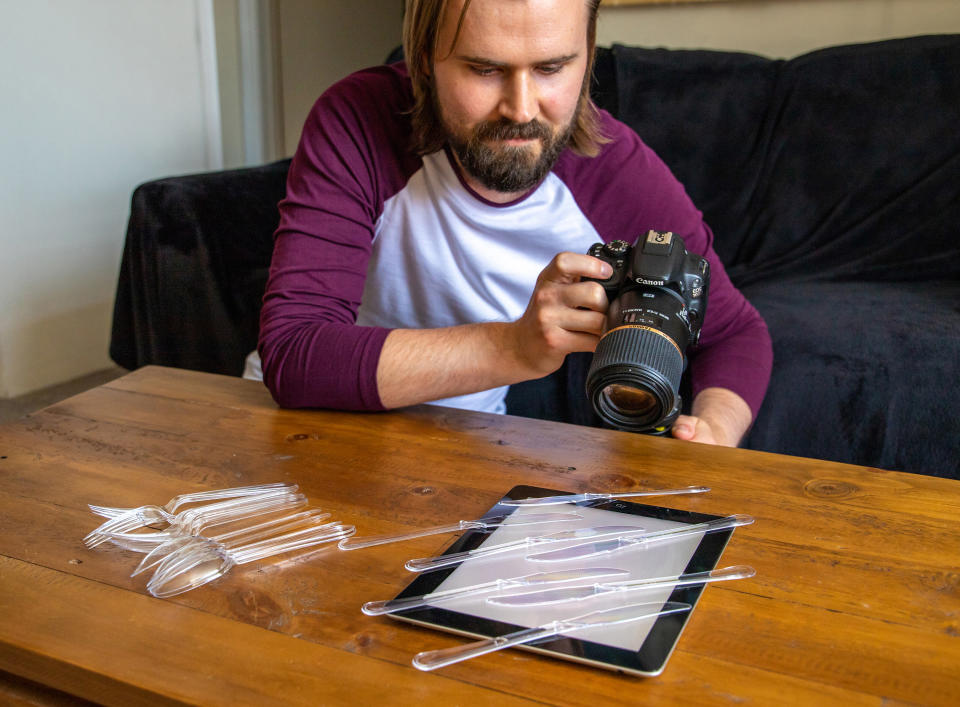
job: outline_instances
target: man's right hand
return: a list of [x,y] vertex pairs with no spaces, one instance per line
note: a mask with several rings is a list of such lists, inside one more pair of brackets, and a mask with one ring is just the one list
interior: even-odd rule
[[612,273],[611,265],[589,255],[564,252],[557,255],[540,274],[525,313],[511,326],[512,348],[508,353],[523,367],[529,371],[528,379],[540,378],[553,372],[561,366],[567,354],[574,352],[593,352],[604,330],[608,303],[603,289],[597,282],[583,282],[582,278],[607,279]]
[[603,289],[597,282],[581,282],[582,277],[605,279],[611,275],[611,265],[591,256],[566,252],[557,255],[540,274],[525,313],[515,322],[491,322],[436,329],[395,329],[386,337],[377,372],[378,392],[383,405],[389,409],[480,391],[542,377],[558,369],[568,353],[594,350],[604,329],[607,300]]

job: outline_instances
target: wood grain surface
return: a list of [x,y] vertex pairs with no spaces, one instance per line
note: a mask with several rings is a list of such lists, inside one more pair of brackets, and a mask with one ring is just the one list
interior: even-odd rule
[[[380,414],[279,410],[260,383],[150,366],[0,429],[0,672],[103,704],[760,704],[901,704],[954,705],[960,702],[960,482],[778,455],[710,447],[666,439],[427,406]],[[159,502],[189,491],[280,481],[296,482],[314,505],[369,536],[479,517],[517,483],[581,492],[702,484],[712,487],[710,494],[666,499],[661,504],[712,514],[750,513],[758,522],[736,530],[721,563],[755,566],[757,577],[707,588],[662,676],[638,679],[518,651],[503,651],[427,674],[410,667],[415,652],[463,643],[462,638],[360,613],[363,601],[391,598],[411,580],[403,560],[440,553],[453,537],[434,536],[346,553],[329,547],[305,555],[241,565],[214,583],[165,601],[147,595],[144,577],[128,577],[141,555],[113,547],[84,548],[82,537],[100,523],[85,504],[128,506]]]

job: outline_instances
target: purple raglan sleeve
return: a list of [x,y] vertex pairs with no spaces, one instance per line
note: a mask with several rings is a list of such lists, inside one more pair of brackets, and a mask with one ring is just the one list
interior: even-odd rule
[[713,247],[714,236],[683,187],[664,163],[630,128],[602,113],[604,130],[612,139],[599,158],[583,161],[574,180],[581,205],[605,241],[620,239],[632,241],[649,229],[671,231],[682,236],[689,250],[705,257],[710,264],[711,276],[707,308],[699,343],[688,351],[694,397],[705,388],[720,387],[734,391],[747,402],[755,420],[768,386],[773,359],[771,340],[765,323],[757,311],[733,285]]
[[403,179],[392,145],[406,142],[389,127],[398,124],[391,95],[401,93],[402,79],[384,68],[351,76],[322,95],[309,114],[288,175],[286,196],[279,206],[280,218],[261,316],[259,346],[265,382],[278,404],[284,407],[322,407],[340,409],[383,410],[376,386],[376,368],[388,329],[355,325],[365,281],[375,227],[384,200]]

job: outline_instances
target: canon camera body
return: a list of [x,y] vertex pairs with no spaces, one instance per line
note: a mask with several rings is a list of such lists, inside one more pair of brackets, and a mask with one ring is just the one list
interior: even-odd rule
[[605,289],[609,303],[606,330],[595,351],[586,381],[586,392],[599,416],[614,428],[663,435],[681,411],[680,380],[686,365],[686,349],[697,342],[706,310],[710,276],[709,263],[698,255],[687,251],[682,238],[670,232],[650,230],[633,245],[621,240],[594,244],[587,253],[611,264],[614,273],[606,280],[597,280]]

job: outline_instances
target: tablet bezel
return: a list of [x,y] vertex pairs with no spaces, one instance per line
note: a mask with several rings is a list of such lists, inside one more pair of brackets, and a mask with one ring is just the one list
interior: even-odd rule
[[[525,650],[643,677],[657,676],[662,672],[703,591],[704,585],[674,588],[668,600],[691,604],[691,611],[659,617],[638,652],[566,636],[561,636],[533,645],[519,646]],[[393,618],[427,627],[476,638],[485,638],[507,634],[528,627],[462,613],[434,606],[429,606],[392,613]],[[615,499],[607,501],[588,503],[592,508],[689,524],[701,523],[723,517],[714,515],[635,503]],[[684,569],[685,573],[715,570],[732,532],[733,528],[704,534]],[[502,501],[567,494],[571,492],[521,485],[513,488],[482,517],[509,515],[518,507],[503,505]],[[436,590],[455,569],[457,565],[418,575],[395,599],[428,594]],[[490,535],[482,531],[468,531],[446,549],[443,555],[475,549]]]

